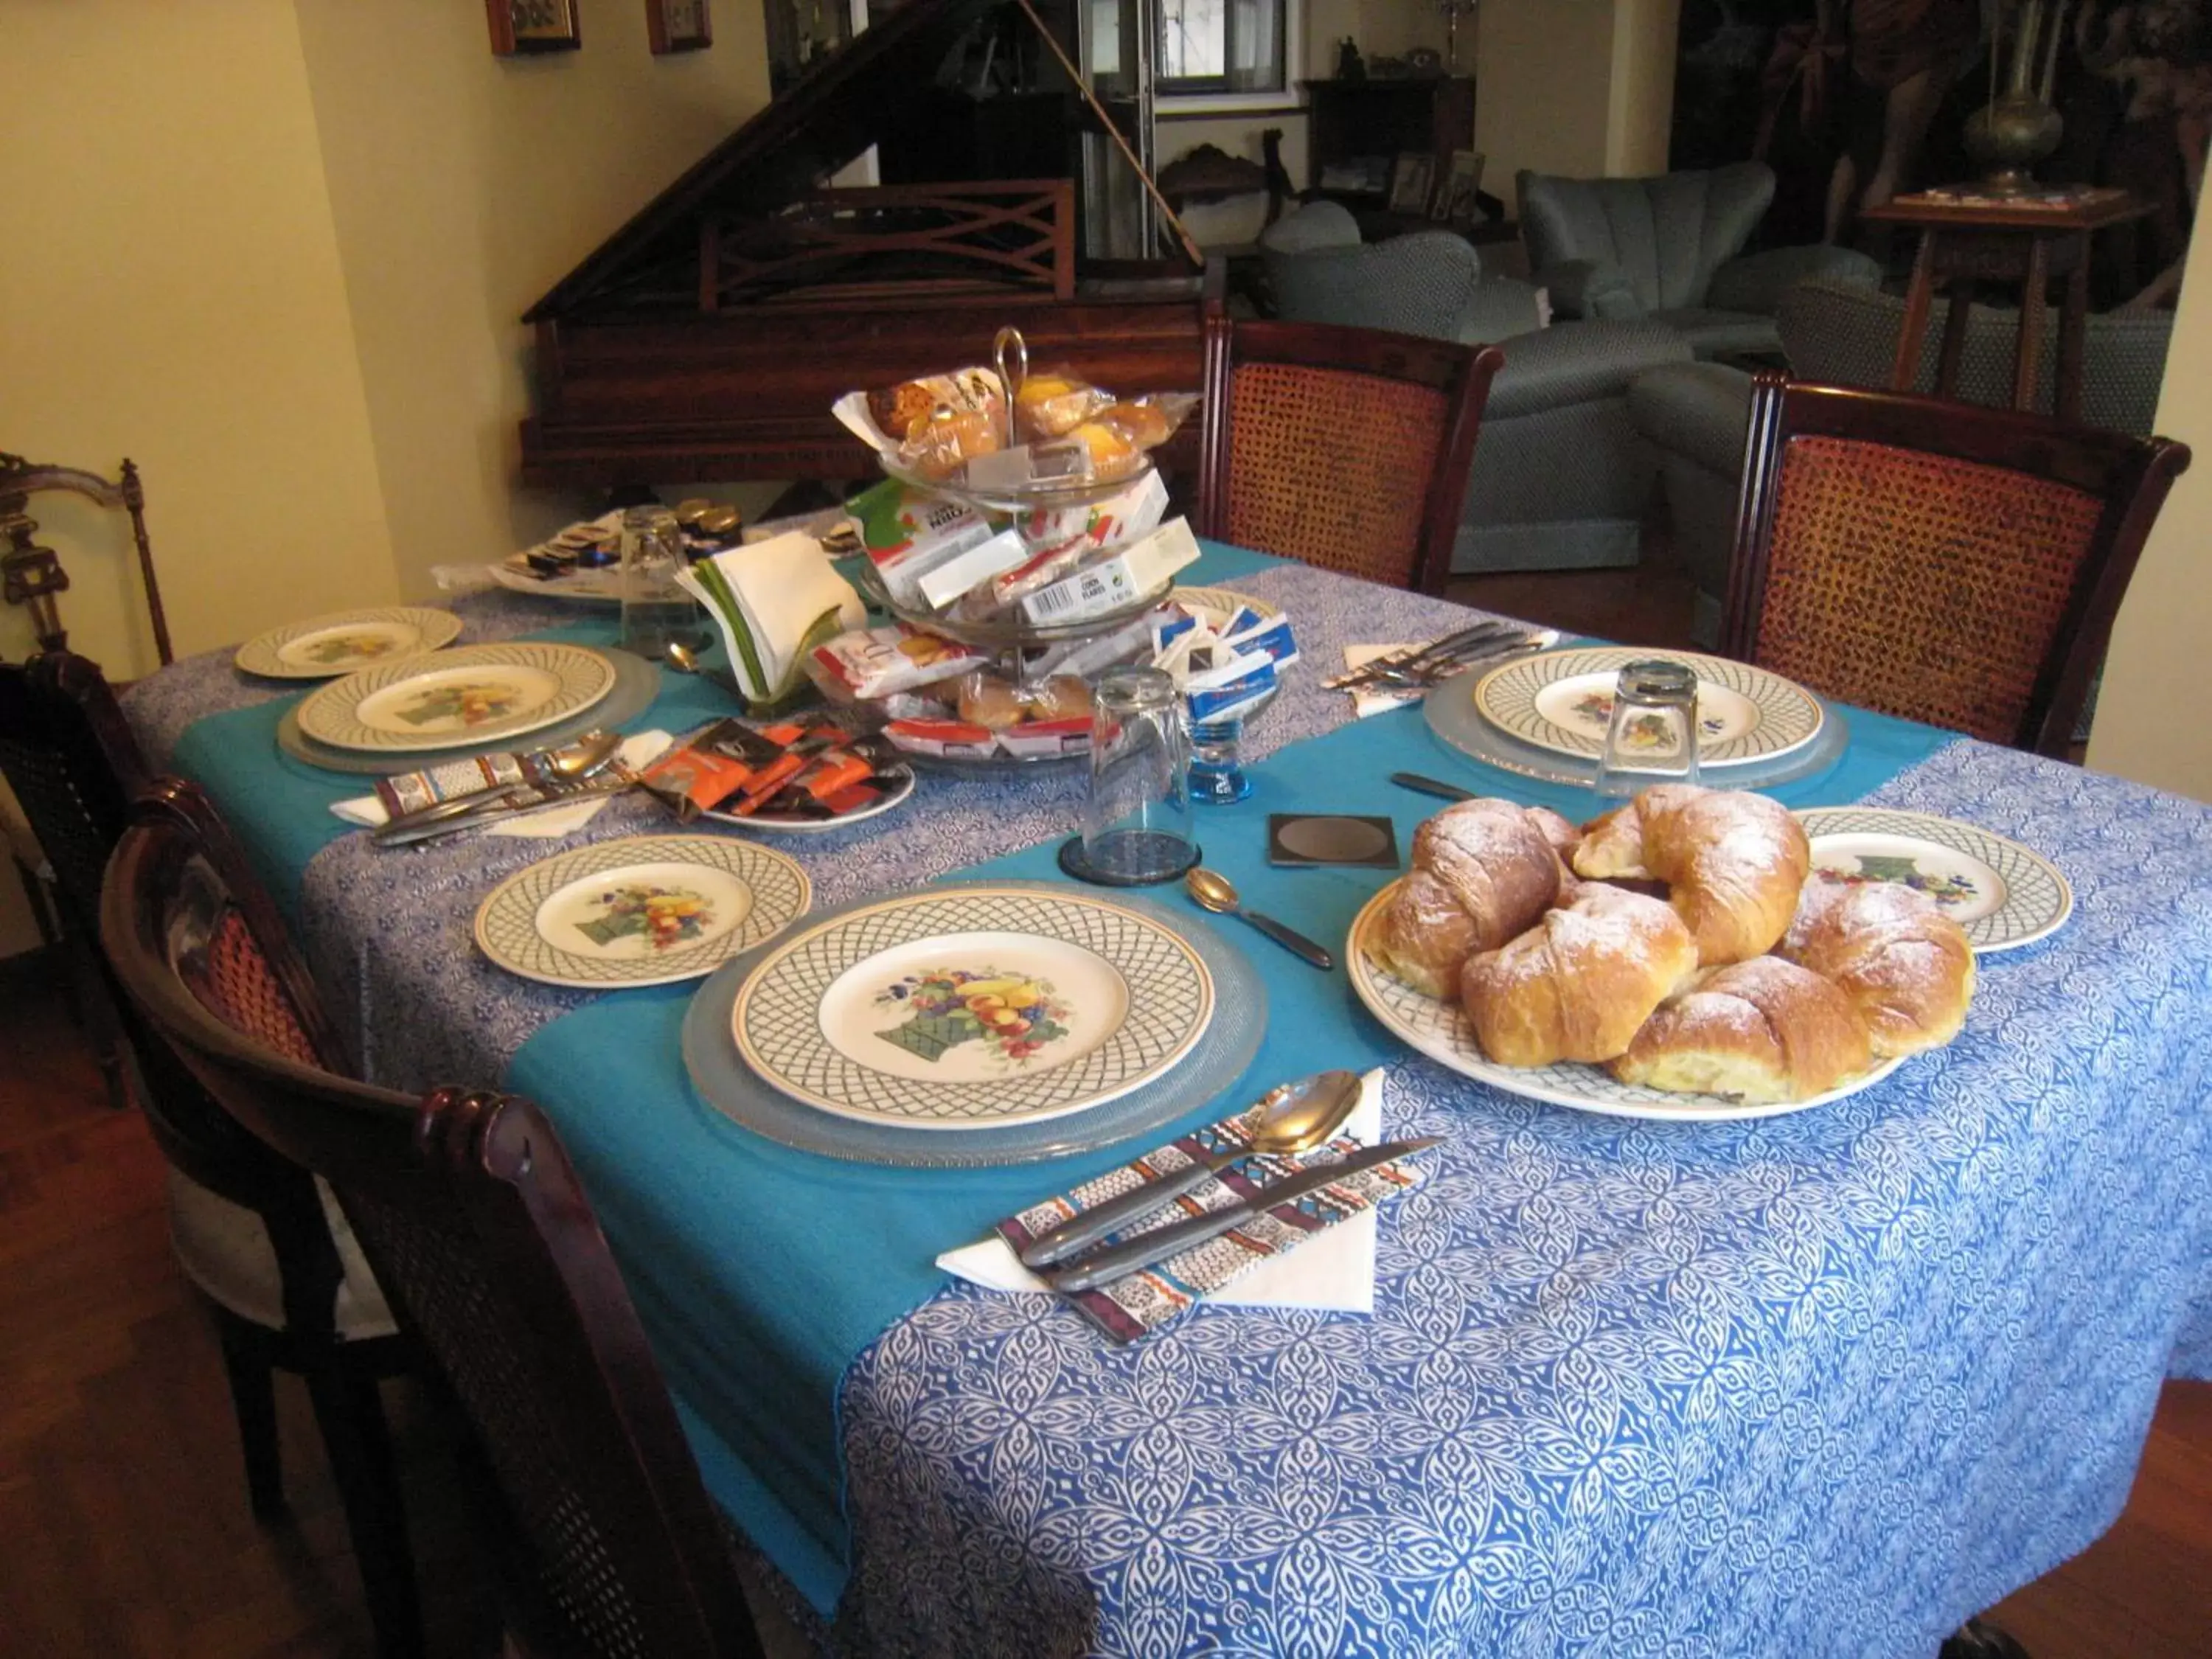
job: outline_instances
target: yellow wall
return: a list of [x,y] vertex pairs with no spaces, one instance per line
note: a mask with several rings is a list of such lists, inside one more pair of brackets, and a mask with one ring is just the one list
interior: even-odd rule
[[[397,591],[315,126],[291,8],[266,0],[198,0],[190,7],[77,0],[76,3],[0,6],[0,154],[7,156],[9,251],[0,261],[0,448],[111,472],[126,453],[140,464],[149,496],[148,520],[176,649],[204,649],[285,619],[349,603],[388,601]],[[57,497],[33,507],[76,585],[63,604],[75,646],[125,678],[154,666],[125,521]],[[0,655],[20,658],[32,643],[23,613],[0,606]]]
[[[1479,14],[1477,147],[1486,154],[1485,188],[1514,204],[1514,177],[1520,168],[1577,176],[1600,175],[1607,167],[1614,40],[1615,0],[1484,0]],[[1671,65],[1674,42],[1668,40],[1666,52]]]
[[2194,465],[2174,485],[2117,620],[2087,758],[2092,766],[2212,803],[2212,727],[2198,717],[2208,646],[2212,644],[2212,379],[2202,372],[2212,360],[2212,234],[2193,237],[2157,418],[2157,432],[2192,446]]
[[1666,172],[1668,157],[1680,0],[1615,0],[1605,171],[1615,176],[1635,177]]
[[647,49],[643,7],[634,1],[587,6],[580,52],[501,60],[489,56],[482,7],[448,0],[297,0],[297,13],[399,583],[410,597],[431,592],[430,566],[497,557],[573,517],[584,501],[536,498],[517,489],[518,421],[528,411],[527,336],[519,315],[654,194],[766,101],[767,82],[758,5],[720,0],[711,49],[654,58]]

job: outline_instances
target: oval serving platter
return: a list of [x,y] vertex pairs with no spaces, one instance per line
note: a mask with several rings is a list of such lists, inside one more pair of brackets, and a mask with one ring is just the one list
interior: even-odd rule
[[1508,1093],[1601,1115],[1656,1121],[1743,1121],[1802,1111],[1854,1095],[1887,1077],[1903,1060],[1887,1060],[1837,1088],[1803,1101],[1753,1103],[1716,1095],[1666,1091],[1620,1082],[1601,1066],[1574,1061],[1528,1068],[1504,1066],[1490,1060],[1479,1046],[1471,1024],[1457,1004],[1429,996],[1385,972],[1370,959],[1364,945],[1398,884],[1393,881],[1374,896],[1354,920],[1346,945],[1349,975],[1357,996],[1388,1030],[1418,1050],[1454,1070]]

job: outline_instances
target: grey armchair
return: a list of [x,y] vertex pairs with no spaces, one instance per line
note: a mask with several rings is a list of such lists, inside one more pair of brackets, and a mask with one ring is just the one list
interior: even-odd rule
[[1518,176],[1521,225],[1534,283],[1549,289],[1555,316],[1651,322],[1675,330],[1701,358],[1732,352],[1771,352],[1780,348],[1773,315],[1782,295],[1799,282],[1820,276],[1874,286],[1881,274],[1875,261],[1855,251],[1824,246],[1790,247],[1746,256],[1741,252],[1771,202],[1774,173],[1760,162],[1741,162],[1717,169],[1634,179],[1575,179],[1522,171]]
[[1640,523],[1656,463],[1627,416],[1629,383],[1647,368],[1690,360],[1690,349],[1671,331],[1651,324],[1595,320],[1543,327],[1533,286],[1483,274],[1478,252],[1449,232],[1419,232],[1374,244],[1361,244],[1356,221],[1338,204],[1317,200],[1264,231],[1260,251],[1278,315],[1291,320],[1327,322],[1501,347],[1506,362],[1493,381],[1471,470],[1451,566],[1455,573],[1633,565],[1640,552]]

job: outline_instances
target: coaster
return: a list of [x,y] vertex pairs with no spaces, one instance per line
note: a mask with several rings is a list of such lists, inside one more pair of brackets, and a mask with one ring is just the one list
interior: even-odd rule
[[1073,878],[1095,884],[1124,887],[1159,884],[1176,880],[1200,862],[1202,854],[1196,843],[1181,843],[1179,838],[1141,831],[1139,836],[1120,849],[1122,855],[1102,867],[1090,861],[1081,835],[1070,837],[1058,850],[1057,860],[1063,872]]
[[1295,866],[1344,866],[1394,870],[1400,867],[1393,820],[1386,816],[1320,814],[1270,814],[1268,823],[1268,860],[1271,865]]

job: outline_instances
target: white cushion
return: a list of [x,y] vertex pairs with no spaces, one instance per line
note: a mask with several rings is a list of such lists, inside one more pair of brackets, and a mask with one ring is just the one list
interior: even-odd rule
[[[285,1328],[278,1266],[261,1216],[195,1182],[172,1168],[168,1182],[173,1248],[185,1273],[206,1295],[244,1319],[275,1331]],[[335,1296],[334,1320],[340,1340],[356,1340],[392,1334],[397,1328],[385,1297],[360,1251],[350,1225],[325,1183],[318,1177],[315,1185],[345,1275]]]

